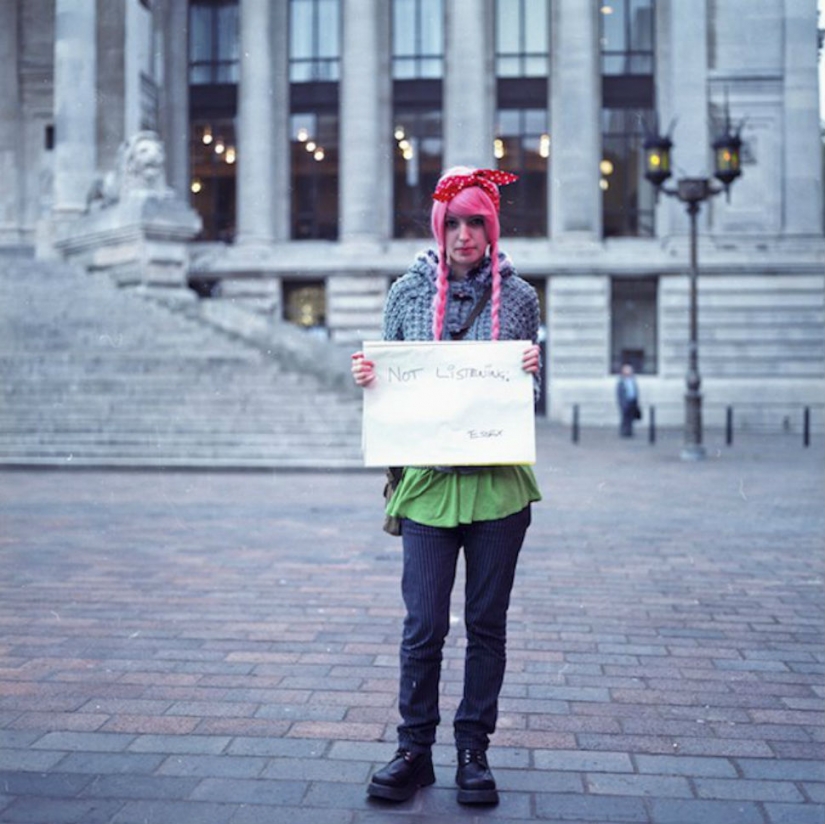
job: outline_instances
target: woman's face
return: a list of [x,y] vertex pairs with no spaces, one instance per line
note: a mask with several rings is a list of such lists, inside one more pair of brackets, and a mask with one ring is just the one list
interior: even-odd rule
[[484,220],[481,215],[459,216],[448,211],[445,220],[445,248],[452,275],[457,278],[462,278],[466,276],[467,272],[480,263],[486,253],[489,241]]

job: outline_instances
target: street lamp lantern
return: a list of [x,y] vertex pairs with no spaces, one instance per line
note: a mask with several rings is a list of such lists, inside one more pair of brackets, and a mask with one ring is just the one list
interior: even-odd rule
[[644,142],[646,178],[658,188],[671,176],[670,150],[673,144],[669,137],[657,135],[649,135]]
[[665,187],[665,183],[671,175],[671,151],[673,144],[671,138],[654,133],[647,136],[643,145],[645,156],[645,178],[660,192],[684,202],[690,219],[690,288],[688,366],[686,376],[684,445],[681,455],[684,460],[698,460],[706,457],[702,441],[702,409],[701,382],[698,360],[698,313],[697,290],[698,273],[697,246],[697,219],[701,202],[724,192],[729,196],[730,185],[741,175],[741,139],[738,131],[732,132],[726,104],[725,133],[711,143],[714,154],[714,176],[722,185],[707,177],[687,177],[677,180],[675,187]]
[[713,146],[715,157],[715,176],[727,188],[735,179],[741,175],[741,139],[738,133],[732,133],[727,129],[725,134],[715,140]]

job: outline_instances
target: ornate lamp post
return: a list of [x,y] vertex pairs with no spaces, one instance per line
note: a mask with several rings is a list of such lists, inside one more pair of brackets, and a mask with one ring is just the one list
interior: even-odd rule
[[664,183],[672,175],[670,154],[673,144],[669,136],[649,135],[645,141],[645,176],[658,190],[685,203],[690,217],[690,289],[688,367],[686,378],[684,447],[680,456],[686,460],[700,460],[706,456],[702,441],[701,382],[698,363],[698,326],[697,293],[698,266],[697,255],[697,218],[702,202],[725,191],[729,197],[729,187],[741,173],[740,156],[741,140],[738,132],[731,132],[729,118],[726,118],[726,132],[713,142],[715,165],[714,177],[723,185],[718,185],[710,178],[693,177],[678,179],[675,188],[665,188]]

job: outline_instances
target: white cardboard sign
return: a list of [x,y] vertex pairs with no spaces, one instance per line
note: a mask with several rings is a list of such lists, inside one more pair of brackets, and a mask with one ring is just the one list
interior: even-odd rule
[[365,466],[433,466],[531,464],[535,462],[535,431],[533,377],[521,368],[523,353],[530,345],[529,341],[452,341],[446,342],[365,342],[363,349],[366,359],[374,361],[376,380],[364,390],[362,446]]

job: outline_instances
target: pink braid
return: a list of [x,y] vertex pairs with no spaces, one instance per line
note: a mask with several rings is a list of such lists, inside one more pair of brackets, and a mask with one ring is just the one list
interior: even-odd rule
[[491,259],[492,281],[491,306],[491,319],[492,323],[491,338],[495,341],[499,340],[500,336],[500,318],[501,296],[501,277],[499,269],[498,250],[497,242],[491,245]]
[[444,248],[439,248],[438,252],[439,260],[437,269],[436,288],[436,292],[433,302],[433,340],[437,341],[441,340],[444,319],[447,305],[448,287],[448,274],[449,270],[446,260],[446,252]]

